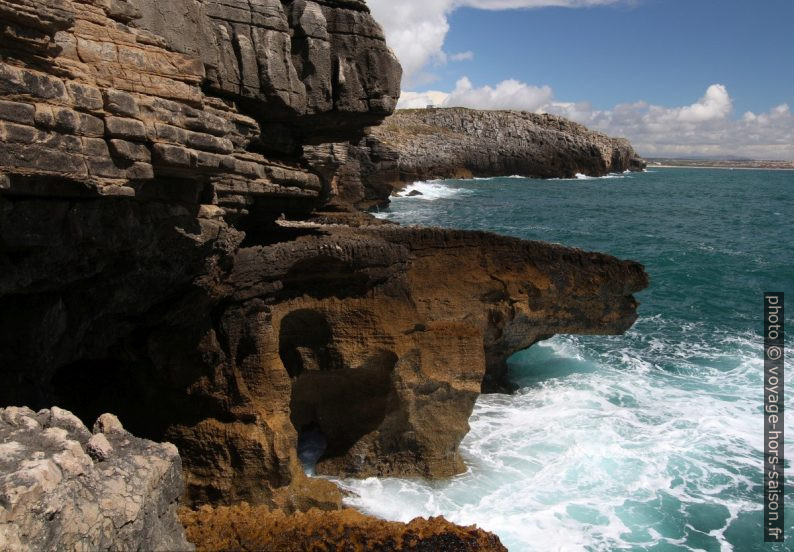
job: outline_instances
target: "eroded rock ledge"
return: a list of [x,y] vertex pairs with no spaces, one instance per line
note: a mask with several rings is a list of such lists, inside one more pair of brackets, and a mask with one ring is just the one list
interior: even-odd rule
[[[457,450],[478,392],[502,386],[506,356],[556,333],[620,333],[637,317],[633,294],[648,284],[642,266],[606,255],[480,233],[393,227],[327,203],[340,195],[338,172],[346,167],[345,145],[315,145],[326,140],[358,140],[362,129],[389,114],[397,99],[400,69],[362,1],[183,0],[159,4],[148,0],[0,0],[0,405],[63,406],[87,423],[112,410],[136,436],[174,442],[182,455],[188,505],[250,503],[291,511],[339,509],[342,497],[334,484],[305,476],[297,451],[301,437],[313,432],[326,442],[316,470],[326,474],[447,476],[464,469]],[[372,141],[368,151],[395,162]]]

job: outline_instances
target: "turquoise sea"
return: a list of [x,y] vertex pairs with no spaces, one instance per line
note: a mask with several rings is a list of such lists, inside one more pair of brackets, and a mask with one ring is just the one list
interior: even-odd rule
[[[459,524],[475,524],[497,533],[510,551],[671,551],[696,550],[719,551],[794,550],[794,468],[788,463],[787,546],[764,544],[762,538],[762,371],[762,292],[771,291],[794,292],[794,172],[657,168],[645,173],[547,181],[515,178],[422,182],[413,185],[378,216],[401,223],[487,230],[524,238],[551,241],[637,260],[645,264],[653,283],[637,297],[642,302],[639,321],[626,335],[609,337],[558,336],[512,357],[511,376],[521,389],[513,395],[486,395],[479,398],[462,451],[470,470],[452,480],[437,482],[397,479],[342,480],[351,494],[348,503],[380,517],[406,521],[416,516],[443,515]],[[790,443],[794,442],[791,413],[787,425]],[[422,191],[422,196],[404,197],[412,190]],[[794,328],[790,313],[786,318],[790,333]],[[792,406],[793,387],[785,404]]]

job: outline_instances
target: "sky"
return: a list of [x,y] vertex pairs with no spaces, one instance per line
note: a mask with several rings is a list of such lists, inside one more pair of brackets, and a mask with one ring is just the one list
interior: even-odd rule
[[383,25],[387,40],[404,66],[403,93],[398,107],[459,106],[486,109],[517,109],[558,114],[611,134],[628,137],[641,155],[652,157],[732,157],[794,160],[794,31],[794,0],[367,0],[374,16]]

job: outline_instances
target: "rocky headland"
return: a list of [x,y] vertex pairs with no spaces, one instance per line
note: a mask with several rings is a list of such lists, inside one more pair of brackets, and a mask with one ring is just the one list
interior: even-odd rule
[[[45,459],[65,439],[88,473],[102,473],[104,465],[84,462],[92,436],[78,428],[74,437],[50,430],[44,409],[66,408],[87,424],[112,411],[136,437],[177,445],[185,487],[181,501],[189,507],[250,505],[284,513],[339,510],[342,496],[332,483],[306,476],[297,452],[302,436],[313,431],[326,442],[315,469],[322,474],[449,476],[465,468],[457,451],[478,393],[505,388],[505,358],[556,333],[614,334],[627,330],[636,318],[635,294],[648,284],[641,265],[597,253],[483,233],[387,226],[353,209],[358,193],[345,186],[352,174],[366,190],[391,186],[380,166],[399,166],[393,152],[364,130],[392,113],[399,93],[400,67],[362,0],[173,0],[0,0],[0,405],[36,409],[19,414],[58,442],[28,458]],[[175,486],[168,484],[156,504],[171,507]],[[107,443],[118,452],[126,446],[111,436]],[[171,461],[171,473],[179,458],[164,444]],[[107,548],[127,548],[121,539]]]
[[411,182],[433,179],[509,176],[514,175],[535,178],[571,178],[578,174],[597,176],[626,171],[642,171],[647,165],[626,139],[610,137],[558,116],[515,111],[487,111],[462,108],[430,108],[425,109],[399,110],[387,118],[382,125],[372,128],[365,139],[350,148],[348,165],[339,172],[340,187],[344,197],[363,208],[386,204],[391,191]]

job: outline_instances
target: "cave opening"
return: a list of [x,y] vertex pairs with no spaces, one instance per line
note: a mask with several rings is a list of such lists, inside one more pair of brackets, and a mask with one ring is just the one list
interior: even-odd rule
[[331,324],[321,312],[307,309],[292,312],[282,320],[280,331],[280,356],[292,383],[290,419],[298,434],[298,454],[306,469],[311,473],[315,463],[343,456],[363,437],[379,427],[389,411],[393,395],[392,374],[398,358],[394,352],[386,350],[375,351],[360,363],[349,363],[336,348]]
[[327,319],[321,312],[310,309],[301,309],[288,314],[281,322],[279,337],[279,353],[283,364],[291,378],[296,378],[305,372],[314,371],[322,371],[331,369],[333,363],[332,352],[330,348],[332,337],[331,327]]

